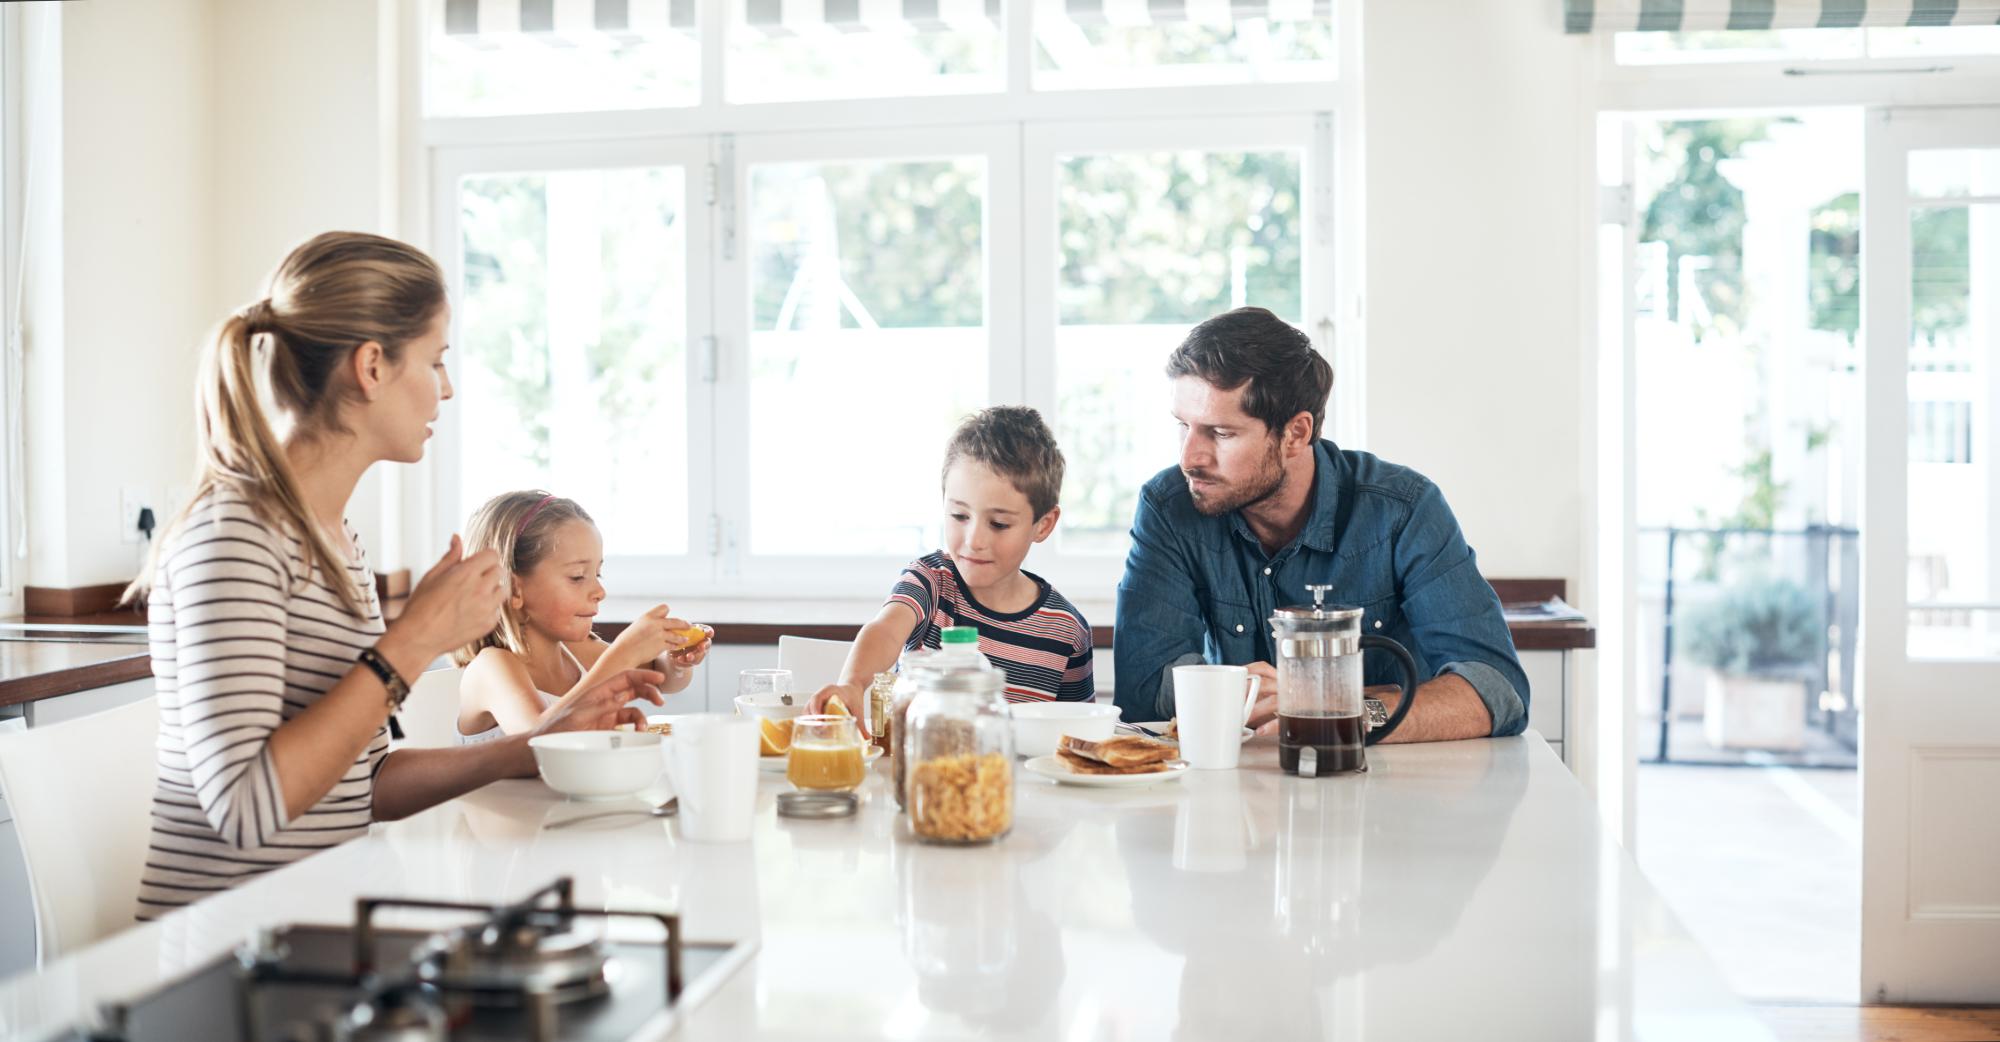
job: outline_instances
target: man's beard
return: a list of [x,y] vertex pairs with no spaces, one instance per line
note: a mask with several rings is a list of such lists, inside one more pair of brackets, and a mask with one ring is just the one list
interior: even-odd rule
[[[1212,517],[1253,506],[1275,495],[1284,485],[1285,473],[1280,457],[1280,446],[1276,437],[1269,441],[1269,450],[1256,474],[1244,484],[1231,486],[1226,484],[1216,491],[1204,494],[1189,488],[1193,504],[1201,515]],[[1212,481],[1213,477],[1200,471],[1190,472],[1184,471],[1184,478]]]

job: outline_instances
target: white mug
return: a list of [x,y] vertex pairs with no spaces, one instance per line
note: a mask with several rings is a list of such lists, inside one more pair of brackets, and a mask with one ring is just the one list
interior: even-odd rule
[[676,794],[681,835],[690,840],[706,842],[739,842],[749,839],[755,808],[758,776],[759,722],[754,718],[720,714],[695,714],[675,717],[673,732],[662,744],[666,766]]
[[1182,756],[1192,768],[1226,770],[1238,767],[1243,728],[1260,689],[1260,679],[1243,666],[1195,664],[1173,667],[1177,727]]

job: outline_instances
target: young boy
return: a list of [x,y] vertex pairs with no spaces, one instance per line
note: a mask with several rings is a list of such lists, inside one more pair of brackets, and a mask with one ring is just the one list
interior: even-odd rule
[[944,548],[906,566],[883,608],[859,633],[837,683],[822,688],[810,701],[808,712],[820,712],[831,698],[839,698],[857,718],[866,719],[865,689],[875,675],[893,668],[903,650],[939,647],[941,630],[955,625],[979,629],[979,651],[1004,672],[1009,702],[1094,699],[1090,626],[1075,607],[1043,579],[1020,568],[1031,546],[1048,538],[1057,523],[1065,461],[1048,427],[1031,407],[1003,406],[986,409],[963,421],[947,447],[943,468]]

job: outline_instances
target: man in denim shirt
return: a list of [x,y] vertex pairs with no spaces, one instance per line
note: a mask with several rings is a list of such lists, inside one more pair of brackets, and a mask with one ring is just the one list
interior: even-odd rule
[[[1526,725],[1529,690],[1496,596],[1480,571],[1440,490],[1422,475],[1365,453],[1344,451],[1319,435],[1334,376],[1305,335],[1262,308],[1240,308],[1198,324],[1168,361],[1174,415],[1182,427],[1182,459],[1143,486],[1117,600],[1114,687],[1125,720],[1166,720],[1175,714],[1171,667],[1198,662],[1245,664],[1264,681],[1251,723],[1266,735],[1276,730],[1276,686],[1270,616],[1279,607],[1312,603],[1307,584],[1332,584],[1327,601],[1364,608],[1363,631],[1390,637],[1411,651],[1422,681],[1416,703],[1390,741],[1434,741],[1519,734]],[[1400,673],[1392,658],[1369,654],[1363,680],[1393,713],[1397,701]]]

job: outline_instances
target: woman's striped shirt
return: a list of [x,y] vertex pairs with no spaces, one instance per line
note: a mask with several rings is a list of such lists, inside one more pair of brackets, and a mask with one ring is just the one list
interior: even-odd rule
[[315,702],[352,668],[360,651],[375,643],[385,629],[368,564],[350,529],[353,552],[345,578],[362,598],[365,619],[347,613],[323,572],[308,573],[306,549],[299,537],[265,522],[236,492],[219,491],[203,496],[163,548],[149,602],[150,648],[160,710],[158,769],[151,836],[139,896],[138,917],[145,920],[365,833],[370,825],[374,776],[390,747],[385,725],[326,796],[295,819],[288,816],[268,742],[273,731]]
[[940,647],[942,628],[967,625],[979,631],[978,650],[1006,675],[1006,696],[1010,702],[1049,701],[1089,701],[1094,699],[1093,646],[1089,624],[1075,607],[1044,579],[1024,571],[1041,593],[1034,603],[1022,611],[1003,613],[986,609],[967,590],[953,563],[943,552],[934,552],[905,567],[888,600],[909,606],[922,620],[906,641],[906,650]]

